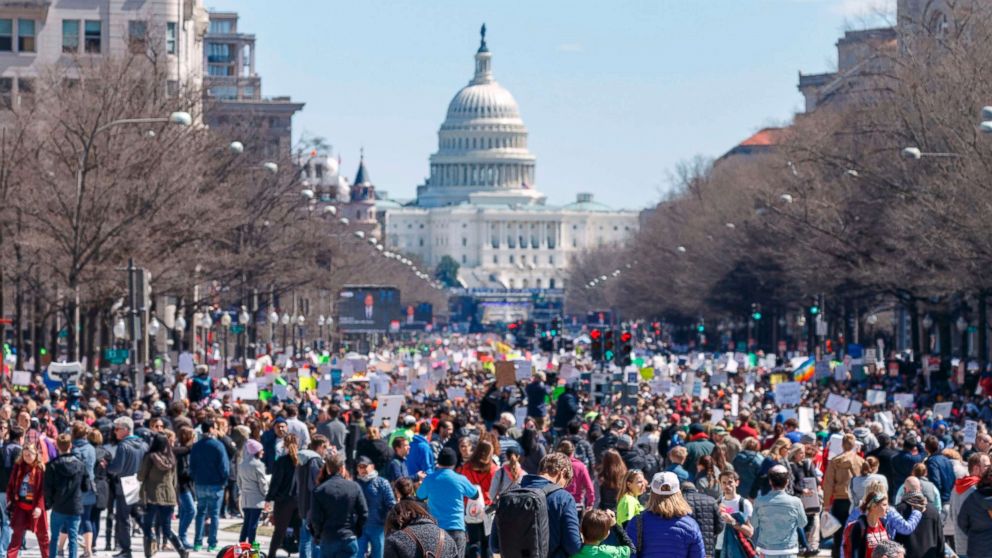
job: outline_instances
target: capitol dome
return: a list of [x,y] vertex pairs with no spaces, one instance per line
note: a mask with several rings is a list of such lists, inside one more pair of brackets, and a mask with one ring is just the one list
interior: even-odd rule
[[438,150],[430,158],[430,177],[424,185],[418,188],[418,205],[427,206],[450,205],[466,202],[481,195],[496,199],[518,198],[513,203],[540,203],[544,199],[534,188],[536,158],[527,150],[528,133],[520,114],[518,104],[511,93],[494,80],[492,69],[492,54],[486,45],[485,29],[483,25],[481,44],[475,55],[475,73],[470,82],[456,93],[449,104],[445,120],[438,131]]

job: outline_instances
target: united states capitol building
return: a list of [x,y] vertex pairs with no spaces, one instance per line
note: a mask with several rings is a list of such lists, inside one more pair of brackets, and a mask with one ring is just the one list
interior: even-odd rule
[[620,245],[637,231],[638,211],[616,210],[593,200],[593,194],[580,193],[574,202],[559,206],[549,205],[536,185],[536,157],[528,150],[528,133],[513,95],[494,80],[492,68],[493,56],[487,46],[483,27],[481,44],[475,55],[475,73],[469,84],[457,92],[449,104],[446,117],[438,133],[438,150],[430,156],[430,175],[417,190],[417,199],[405,205],[378,203],[378,210],[384,214],[383,240],[389,249],[417,257],[433,270],[445,255],[459,263],[459,282],[467,289],[564,289],[570,260],[584,251],[601,246]]

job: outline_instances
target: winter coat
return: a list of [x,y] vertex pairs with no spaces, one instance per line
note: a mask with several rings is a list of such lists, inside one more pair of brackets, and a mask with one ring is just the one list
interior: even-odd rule
[[[905,549],[905,558],[944,558],[944,542],[940,514],[932,504],[928,504],[923,513],[922,519],[915,530],[910,535],[896,535],[895,540],[903,545]],[[904,518],[908,518],[914,510],[908,503],[903,502],[896,506],[896,511],[901,514]]]
[[551,388],[542,382],[534,381],[527,385],[525,389],[527,400],[528,417],[544,418],[547,414],[548,407],[547,398],[551,392]]
[[272,469],[272,473],[269,488],[265,498],[266,501],[279,502],[285,502],[297,498],[298,493],[297,488],[295,471],[296,467],[289,455],[284,455],[277,459]]
[[556,412],[553,424],[554,428],[565,429],[578,413],[580,408],[578,398],[573,389],[567,388],[559,397],[556,403]]
[[423,436],[418,434],[413,437],[406,462],[408,476],[416,476],[420,471],[429,474],[434,471],[435,461],[434,455],[429,441]]
[[693,510],[692,516],[696,521],[703,538],[706,556],[713,556],[717,537],[724,530],[724,524],[720,516],[721,509],[716,499],[709,495],[695,490],[685,490],[682,494]]
[[192,479],[195,485],[202,486],[224,486],[229,481],[231,465],[227,450],[221,441],[213,437],[204,437],[193,445],[190,454],[190,469]]
[[967,534],[967,550],[966,555],[970,558],[984,558],[992,556],[992,513],[992,487],[978,487],[963,503],[957,519],[958,526]]
[[688,471],[696,471],[696,467],[699,459],[706,455],[711,455],[716,445],[704,434],[699,434],[692,437],[692,440],[685,445],[687,452],[687,456],[682,466]]
[[331,541],[348,540],[360,536],[368,516],[368,508],[362,491],[357,483],[335,474],[315,489],[310,514],[311,531],[320,539]]
[[948,458],[940,454],[936,454],[928,457],[925,461],[927,468],[927,478],[937,487],[942,503],[949,503],[951,494],[956,477],[952,461]]
[[[557,490],[548,495],[546,499],[548,514],[549,538],[549,558],[559,558],[572,556],[580,551],[582,544],[579,526],[579,520],[574,499],[564,490]],[[520,487],[542,490],[552,482],[543,477],[534,475],[525,475],[521,480]],[[513,537],[511,533],[501,535],[498,530],[498,523],[494,523],[491,538],[492,548],[495,552],[499,552],[499,543],[500,537]]]
[[740,477],[739,493],[746,497],[750,497],[756,494],[756,486],[764,458],[762,454],[749,450],[742,450],[734,459],[732,463],[733,468]]
[[382,527],[385,523],[386,516],[388,512],[396,503],[395,496],[391,486],[388,481],[377,475],[369,479],[363,479],[359,477],[356,481],[360,486],[365,499],[368,510],[368,518],[366,524],[369,525]]
[[311,450],[301,450],[298,455],[299,462],[294,473],[298,497],[298,511],[301,518],[307,519],[312,503],[312,499],[313,491],[318,485],[317,479],[324,462],[323,458],[315,452]]
[[45,469],[43,490],[46,505],[54,512],[69,515],[81,516],[83,512],[83,493],[91,490],[89,478],[86,473],[84,463],[75,456],[70,453],[60,455],[48,463]]
[[[384,558],[426,558],[420,551],[417,543],[418,539],[423,548],[435,558],[462,558],[459,554],[455,542],[448,533],[441,529],[428,518],[418,518],[404,529],[390,534],[385,540],[383,551]],[[439,537],[444,537],[444,544],[440,555],[436,555],[439,544]]]
[[592,445],[584,436],[578,435],[569,435],[564,438],[572,443],[574,448],[574,457],[583,463],[590,470],[594,467],[595,459]]
[[140,495],[142,503],[164,506],[173,506],[177,505],[176,486],[176,470],[175,461],[172,462],[171,466],[165,467],[162,461],[154,459],[153,454],[147,453],[144,458],[136,479],[140,482]]
[[825,503],[830,504],[835,500],[850,500],[851,496],[849,487],[851,479],[860,474],[864,460],[853,451],[847,451],[831,459],[828,464],[822,485]]
[[373,463],[377,471],[381,472],[384,471],[392,458],[393,453],[384,439],[371,440],[366,438],[358,441],[356,448],[356,459],[364,456],[369,458]]
[[[705,544],[699,525],[691,515],[670,519],[666,519],[650,511],[646,511],[627,522],[626,533],[635,545],[641,545],[637,550],[637,558],[702,558],[706,557]],[[638,523],[641,524],[642,537],[638,538]]]
[[960,514],[961,508],[966,500],[976,489],[977,483],[980,479],[976,476],[967,476],[956,480],[954,491],[952,491],[947,521],[954,529],[954,536],[955,546],[961,554],[966,554],[968,541],[967,534],[958,524],[957,519]]
[[185,493],[191,493],[195,490],[190,467],[190,460],[191,446],[175,446],[173,450],[177,460],[177,490],[180,494]]
[[114,456],[108,467],[108,473],[118,478],[129,476],[137,474],[145,454],[148,450],[148,446],[137,436],[131,435],[120,441],[116,446],[114,452]]
[[269,480],[265,472],[265,466],[261,459],[256,456],[244,460],[238,468],[238,483],[240,487],[240,504],[243,509],[258,509],[263,507],[269,487]]
[[113,457],[105,447],[100,446],[95,449],[94,483],[93,488],[96,498],[94,506],[100,510],[106,509],[108,507],[110,495],[110,489],[107,469],[109,464]]

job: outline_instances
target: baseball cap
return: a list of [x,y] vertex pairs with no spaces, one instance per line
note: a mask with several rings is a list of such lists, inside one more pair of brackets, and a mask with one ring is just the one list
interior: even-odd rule
[[617,419],[612,422],[610,426],[611,430],[624,430],[627,428],[627,424],[625,420],[621,419]]
[[633,442],[632,438],[628,435],[625,434],[618,437],[616,444],[617,449],[631,449],[633,446]]
[[357,459],[357,465],[370,465],[374,463],[368,456],[362,456]]
[[403,425],[408,427],[410,426],[414,426],[416,423],[416,419],[414,416],[410,415],[406,415],[403,419]]
[[662,496],[669,496],[680,492],[680,483],[676,474],[672,472],[667,471],[655,474],[651,482],[650,488],[653,493]]

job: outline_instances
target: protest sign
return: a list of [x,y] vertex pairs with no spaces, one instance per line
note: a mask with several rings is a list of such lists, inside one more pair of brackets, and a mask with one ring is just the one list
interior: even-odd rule
[[798,420],[799,424],[798,431],[805,433],[815,433],[814,416],[814,412],[812,408],[808,407],[798,407]]
[[779,382],[774,389],[774,395],[776,404],[780,406],[793,405],[798,405],[801,401],[801,384],[798,382]]
[[405,395],[383,395],[379,394],[377,398],[377,407],[373,419],[372,425],[378,427],[382,426],[384,420],[388,421],[389,425],[395,429],[400,410],[405,399]]
[[862,408],[862,403],[854,400],[850,400],[850,402],[848,410],[848,414],[855,415],[860,415]]
[[466,392],[465,388],[448,387],[450,388],[445,389],[449,399],[466,399]]
[[847,373],[848,369],[845,364],[837,364],[834,368],[834,379],[839,382],[847,381]]
[[232,390],[232,398],[236,400],[247,401],[254,401],[259,399],[259,394],[258,385],[254,383],[250,383],[239,386]]
[[847,413],[850,406],[850,400],[846,397],[837,394],[831,393],[828,397],[826,404],[826,409],[842,414]]
[[953,406],[953,402],[940,402],[934,404],[933,408],[935,416],[939,416],[946,419],[950,418]]
[[896,433],[894,426],[894,421],[892,413],[889,411],[883,411],[885,412],[876,413],[875,416],[876,421],[882,425],[883,431],[890,436],[894,436]]
[[963,442],[966,444],[973,444],[976,442],[978,430],[978,422],[971,420],[966,420],[964,429]]
[[517,361],[514,361],[515,369],[515,377],[516,381],[527,381],[530,379],[532,372],[532,364],[528,361],[521,360]]
[[333,384],[331,379],[328,375],[327,377],[322,376],[317,383],[317,392],[320,397],[323,397],[328,395],[332,392],[333,388]]
[[514,385],[516,380],[515,375],[515,367],[513,362],[503,361],[495,362],[495,371],[497,387],[501,388]]
[[13,371],[12,376],[12,381],[14,385],[22,386],[26,386],[30,385],[31,381],[31,373],[27,371]]
[[894,399],[895,403],[899,406],[907,409],[915,407],[914,398],[912,394],[908,393],[894,393]]
[[279,398],[281,400],[286,400],[289,398],[289,394],[288,385],[284,384],[273,384],[272,395]]
[[725,415],[725,411],[722,409],[711,409],[711,423],[715,424],[719,422],[724,419]]
[[836,433],[832,434],[828,442],[828,459],[832,459],[837,456],[843,453],[843,435]]
[[866,401],[868,405],[884,405],[886,401],[886,395],[885,391],[881,390],[877,390],[869,389],[867,392]]
[[193,375],[195,368],[193,356],[190,352],[182,352],[178,358],[178,370],[189,376]]
[[739,400],[740,402],[739,394],[733,392],[731,399],[731,415],[736,418],[739,414]]
[[523,405],[518,405],[514,410],[514,415],[516,422],[516,426],[522,430],[526,421],[527,417],[527,407]]

